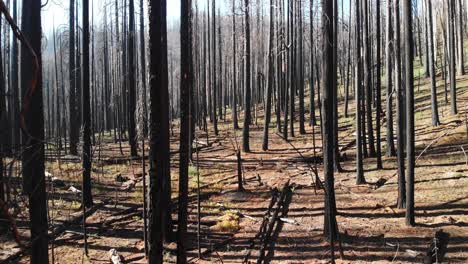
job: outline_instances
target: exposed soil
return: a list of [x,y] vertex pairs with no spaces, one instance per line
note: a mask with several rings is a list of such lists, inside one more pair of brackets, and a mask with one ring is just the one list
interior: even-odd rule
[[[466,153],[468,146],[466,119],[468,112],[468,90],[465,78],[459,80],[458,94],[460,114],[449,116],[449,106],[443,102],[442,90],[439,86],[441,125],[435,128],[430,125],[430,108],[427,86],[422,86],[416,94],[416,150],[417,158],[415,195],[417,224],[414,228],[405,225],[404,210],[396,208],[397,193],[396,158],[384,157],[384,170],[376,170],[376,158],[367,158],[364,163],[367,185],[355,185],[354,117],[340,117],[339,145],[348,147],[342,154],[343,172],[335,173],[335,188],[338,214],[337,218],[343,255],[336,251],[337,263],[377,262],[384,263],[422,263],[431,247],[435,233],[440,230],[449,235],[443,263],[468,263],[468,167]],[[288,179],[293,186],[291,199],[282,213],[283,220],[274,227],[271,242],[267,246],[266,260],[272,263],[328,263],[330,258],[329,244],[323,235],[323,207],[324,193],[315,183],[313,169],[316,164],[323,181],[321,159],[314,157],[311,129],[308,125],[306,135],[300,135],[296,124],[296,135],[287,142],[276,134],[275,123],[270,130],[270,150],[261,152],[263,114],[259,114],[251,130],[251,153],[242,153],[246,192],[237,193],[235,145],[241,141],[241,131],[233,131],[229,119],[220,123],[220,135],[215,138],[210,130],[208,146],[200,146],[199,163],[202,190],[201,213],[201,244],[202,260],[197,255],[197,234],[196,171],[196,158],[190,170],[191,194],[189,228],[190,261],[200,263],[241,263],[254,242],[249,261],[256,262],[260,246],[255,238],[271,199],[271,188],[281,188]],[[108,251],[115,248],[124,258],[127,263],[145,263],[143,244],[141,161],[125,159],[129,152],[125,142],[123,157],[119,152],[119,147],[107,134],[95,148],[95,162],[93,172],[95,206],[87,219],[89,251],[88,263],[109,263]],[[57,158],[48,160],[47,171],[66,182],[67,188],[49,188],[51,232],[57,233],[50,246],[55,263],[81,263],[83,259],[83,237],[79,218],[81,214],[79,196],[67,192],[69,184],[80,188],[80,164],[72,161],[68,157],[59,167]],[[16,220],[21,240],[26,246],[28,237],[28,216],[25,197],[17,195],[16,202],[20,208],[11,210]],[[2,232],[0,239],[0,262],[23,250],[14,240],[11,232]],[[177,196],[177,136],[175,132],[172,145],[174,203]],[[121,183],[115,180],[118,174],[136,182],[136,188],[126,191]],[[166,244],[166,263],[174,262],[175,243]],[[321,157],[320,128],[316,128],[316,157]],[[27,253],[13,259],[10,263],[28,263]],[[227,215],[233,216],[224,224],[220,224],[220,218]],[[385,131],[382,127],[382,147],[385,154]],[[206,144],[206,135],[202,133],[197,137]],[[75,223],[65,224],[76,217]]]

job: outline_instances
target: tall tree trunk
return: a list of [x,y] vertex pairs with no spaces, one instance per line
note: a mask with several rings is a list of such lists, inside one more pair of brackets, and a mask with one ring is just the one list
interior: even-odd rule
[[382,169],[381,148],[381,111],[382,113],[381,104],[381,43],[380,12],[381,14],[380,5],[380,0],[376,0],[376,90],[375,88],[376,94],[376,145],[377,165],[377,169]]
[[334,36],[333,17],[333,1],[322,0],[322,23],[323,27],[322,38],[323,43],[322,46],[323,55],[322,66],[322,108],[323,145],[325,186],[326,190],[325,200],[324,229],[325,235],[329,237],[331,248],[331,254],[332,264],[334,261],[334,242],[337,236],[336,207],[335,203],[334,180],[334,173],[333,156],[334,150],[333,146],[334,142],[333,123],[333,96],[335,88],[333,78],[335,69],[333,62],[333,49],[336,48]]
[[[456,58],[455,57],[455,32],[454,28],[456,23],[452,19],[448,19],[449,35],[449,41],[450,63],[450,82],[451,108],[451,112],[453,115],[457,114],[456,90],[455,63]],[[455,14],[454,9],[454,1],[447,1],[449,16],[453,18]]]
[[129,63],[128,73],[128,132],[130,148],[130,155],[134,157],[138,156],[137,149],[137,141],[135,115],[136,105],[136,84],[135,71],[136,67],[135,50],[135,34],[136,36],[135,27],[135,15],[134,0],[129,0],[129,35],[127,39],[128,57],[128,65]]
[[42,75],[41,40],[42,36],[41,19],[41,0],[23,0],[22,11],[22,32],[29,41],[33,51],[23,45],[21,48],[21,83],[23,95],[29,102],[28,108],[23,113],[23,136],[25,144],[22,159],[23,176],[27,184],[24,189],[24,193],[28,195],[29,199],[30,231],[31,235],[30,239],[31,243],[30,247],[30,263],[37,264],[48,263],[48,236],[46,183],[44,169],[45,171],[44,158],[45,160],[44,143],[44,117]]
[[239,129],[238,121],[237,104],[238,106],[237,99],[237,80],[236,71],[237,73],[236,58],[237,55],[236,50],[236,14],[235,12],[236,0],[232,0],[232,28],[233,34],[232,41],[233,55],[232,53],[233,61],[233,67],[232,65],[233,72],[233,76],[232,80],[233,84],[232,91],[232,112],[233,128],[235,129]]
[[216,114],[217,108],[217,89],[218,91],[217,83],[217,79],[218,77],[216,71],[217,67],[216,52],[216,9],[215,0],[213,0],[212,3],[212,42],[213,48],[212,50],[213,54],[212,59],[213,57],[212,66],[212,74],[213,72],[212,81],[212,93],[213,91],[212,98],[212,108],[213,122],[215,136],[219,134],[217,123],[217,112]]
[[405,173],[404,156],[405,158],[404,143],[405,142],[404,135],[404,110],[403,106],[404,102],[404,95],[403,88],[401,84],[401,71],[400,40],[400,0],[393,0],[395,4],[394,5],[394,14],[395,19],[394,23],[395,37],[394,46],[395,68],[395,89],[397,92],[397,152],[398,174],[398,200],[397,205],[400,209],[406,207],[406,194]]
[[406,103],[407,117],[406,119],[407,123],[406,127],[407,143],[406,149],[407,157],[407,164],[406,196],[407,200],[406,209],[406,224],[413,226],[415,225],[414,212],[414,177],[415,161],[414,138],[415,134],[414,129],[414,101],[413,68],[413,49],[412,10],[411,0],[404,0],[402,8],[403,10],[403,22],[405,35],[404,39],[405,45],[405,64],[407,65],[406,70]]
[[369,14],[368,1],[364,0],[363,13],[364,11],[363,22],[363,34],[364,66],[364,77],[365,99],[365,106],[367,133],[369,148],[369,155],[372,157],[376,157],[376,153],[374,141],[372,114],[372,100],[373,102],[372,93],[372,76],[371,53],[371,49],[369,31],[370,31],[369,18]]
[[249,135],[249,126],[251,122],[251,81],[251,73],[250,50],[250,19],[249,15],[250,9],[249,0],[244,0],[245,23],[244,32],[245,36],[244,45],[244,53],[245,51],[244,62],[245,66],[244,85],[245,92],[244,97],[244,113],[243,136],[243,148],[244,152],[250,152]]
[[91,138],[91,122],[90,99],[90,81],[89,58],[89,47],[90,43],[89,24],[89,0],[84,0],[83,3],[82,13],[83,23],[83,42],[82,40],[83,48],[83,87],[82,91],[83,99],[82,97],[83,123],[83,150],[82,154],[83,164],[83,181],[82,186],[83,198],[83,202],[82,206],[87,207],[92,206],[93,202],[91,190],[91,166],[92,161]]
[[299,26],[298,24],[299,32],[298,50],[299,68],[299,128],[300,134],[306,134],[304,123],[305,123],[304,102],[304,67],[303,54],[304,56],[303,47],[303,23],[302,6],[302,2],[299,0],[298,5]]
[[362,139],[362,116],[361,112],[362,106],[361,107],[362,87],[362,83],[361,79],[362,73],[361,50],[361,12],[360,0],[355,0],[355,6],[354,15],[356,23],[355,28],[355,62],[356,66],[355,71],[355,85],[356,119],[356,172],[357,176],[356,180],[356,184],[364,184],[365,182],[363,166]]
[[180,132],[180,145],[179,154],[180,158],[179,171],[179,196],[177,242],[177,263],[187,263],[187,251],[186,244],[187,240],[188,194],[188,168],[189,164],[190,124],[191,120],[190,105],[190,96],[193,85],[192,53],[191,55],[192,45],[191,41],[192,25],[191,0],[183,0],[181,3],[181,21],[180,32],[181,64],[180,109],[181,109],[180,116],[181,125]]
[[389,157],[396,155],[394,142],[393,121],[393,89],[392,76],[393,72],[392,69],[393,59],[392,61],[394,42],[393,34],[392,15],[392,0],[388,0],[387,4],[386,27],[386,82],[386,122],[386,145],[387,143],[386,151],[387,149],[386,155]]
[[264,128],[263,135],[263,141],[262,148],[265,152],[268,148],[268,142],[269,136],[268,134],[269,130],[269,126],[271,118],[271,107],[272,93],[274,82],[274,60],[275,56],[274,49],[274,37],[275,31],[274,24],[275,20],[274,11],[274,5],[273,0],[270,0],[270,31],[269,41],[268,64],[268,77],[267,90],[265,96],[266,105],[265,116]]
[[163,263],[163,234],[165,234],[167,225],[165,216],[169,208],[167,202],[167,192],[170,196],[170,179],[169,142],[169,107],[167,103],[169,101],[168,84],[167,38],[166,19],[166,0],[150,0],[149,5],[149,39],[150,61],[150,108],[151,112],[150,127],[150,194],[149,226],[148,228],[149,238],[149,263]]
[[310,12],[309,16],[310,20],[310,48],[311,46],[310,55],[310,80],[309,84],[310,94],[310,123],[311,127],[316,125],[315,110],[315,90],[314,83],[315,85],[314,76],[314,68],[315,64],[314,57],[314,26],[313,19],[314,21],[313,10],[314,0],[310,0]]
[[458,75],[463,75],[465,74],[464,65],[464,40],[463,19],[463,13],[462,4],[461,0],[455,0],[458,7],[458,11],[456,15],[457,20],[456,23],[458,32],[458,60],[457,67]]
[[438,109],[437,94],[437,86],[436,79],[435,64],[434,60],[435,56],[434,51],[434,42],[432,10],[432,0],[426,0],[427,7],[426,5],[428,20],[428,29],[429,33],[428,36],[429,46],[429,67],[431,82],[431,99],[432,121],[432,126],[438,126],[440,122],[439,119]]
[[[5,154],[4,152],[6,139],[3,136],[0,140],[0,200],[6,201],[5,190],[6,185],[5,183],[6,179],[4,176],[4,168],[3,159]],[[3,68],[3,56],[2,52],[3,52],[2,44],[3,38],[2,39],[3,34],[2,29],[2,19],[0,19],[0,94],[5,94],[6,89],[4,73]],[[0,131],[7,131],[7,123],[5,102],[6,102],[4,96],[0,97]]]
[[78,117],[76,104],[77,100],[76,88],[75,86],[77,73],[76,75],[75,54],[75,7],[75,0],[70,0],[69,11],[70,12],[69,19],[69,83],[69,122],[70,124],[69,135],[70,153],[73,155],[78,155],[78,151],[77,146],[79,138],[78,137],[78,133],[79,131],[77,119]]
[[[18,73],[19,75],[18,67],[19,69],[19,61],[18,42],[16,38],[13,38],[11,47],[12,51],[11,56],[11,69],[9,78],[11,78],[11,83],[12,98],[11,102],[12,104],[11,108],[12,120],[18,120],[20,112],[19,91],[20,91],[19,86]],[[17,149],[21,143],[20,122],[11,122],[12,129],[11,136],[11,149]],[[12,6],[13,16],[14,21],[18,26],[18,9],[17,0],[13,0]]]
[[147,138],[148,134],[148,120],[147,97],[147,86],[146,73],[147,75],[146,66],[146,49],[145,45],[144,14],[144,0],[140,0],[140,59],[141,65],[140,63],[141,79],[141,95],[142,119],[142,123],[143,137]]

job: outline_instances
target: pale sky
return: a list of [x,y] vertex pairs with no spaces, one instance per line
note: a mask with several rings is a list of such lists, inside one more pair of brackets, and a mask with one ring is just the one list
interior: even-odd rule
[[[43,27],[44,31],[48,32],[52,30],[52,24],[56,26],[63,24],[68,24],[69,15],[68,17],[69,0],[49,0],[49,3],[42,9]],[[180,0],[167,0],[167,8],[168,22],[179,19],[180,15]],[[100,23],[100,19],[102,16],[102,9],[103,5],[107,2],[114,2],[114,0],[90,0],[90,4],[94,4],[94,15],[95,19],[94,23]],[[135,0],[135,10],[139,12],[140,5],[140,0]],[[145,4],[145,12],[147,12],[146,8],[146,4],[148,0],[144,0]],[[81,14],[78,14],[80,20],[81,18]],[[147,17],[147,14],[144,15]],[[91,9],[90,14],[91,16]]]

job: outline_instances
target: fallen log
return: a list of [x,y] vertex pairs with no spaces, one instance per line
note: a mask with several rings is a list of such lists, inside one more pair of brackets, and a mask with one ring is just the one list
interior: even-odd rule
[[272,216],[269,220],[268,224],[267,229],[263,238],[259,256],[257,260],[257,264],[260,264],[264,262],[265,255],[266,249],[268,245],[270,242],[272,232],[275,225],[278,222],[279,218],[279,214],[282,210],[284,208],[287,194],[291,191],[291,188],[288,180],[283,187],[282,190],[280,197],[278,201],[277,206]]

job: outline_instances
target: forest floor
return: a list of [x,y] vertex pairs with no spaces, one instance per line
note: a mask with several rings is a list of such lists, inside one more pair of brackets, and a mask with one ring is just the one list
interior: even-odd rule
[[[441,126],[431,127],[430,97],[427,81],[422,79],[415,93],[416,107],[416,184],[415,189],[416,227],[405,226],[404,211],[396,207],[398,191],[396,157],[383,157],[383,170],[376,170],[376,158],[364,159],[366,184],[355,185],[354,114],[347,118],[340,116],[339,145],[346,148],[341,151],[343,172],[335,173],[335,188],[337,208],[337,219],[343,255],[335,252],[339,263],[377,262],[386,263],[423,262],[431,248],[435,233],[440,230],[449,235],[443,261],[449,263],[468,263],[468,159],[464,151],[468,151],[468,139],[466,119],[468,112],[468,76],[458,79],[458,98],[460,114],[453,116],[449,115],[449,104],[445,104],[442,84],[438,86]],[[273,188],[280,189],[288,180],[292,187],[280,213],[281,219],[273,226],[271,237],[265,248],[265,259],[273,263],[327,263],[330,258],[329,244],[323,235],[324,191],[315,187],[313,169],[316,163],[320,176],[323,180],[321,157],[315,159],[311,127],[306,126],[307,134],[301,135],[295,122],[295,136],[286,141],[276,134],[275,123],[271,125],[269,151],[261,151],[263,115],[258,114],[258,125],[252,125],[250,132],[251,153],[242,153],[245,192],[237,192],[237,175],[236,142],[241,143],[241,131],[232,129],[228,111],[228,120],[220,122],[220,135],[215,137],[210,130],[208,143],[203,132],[197,133],[201,147],[198,155],[201,191],[201,233],[200,240],[202,259],[198,259],[197,248],[196,156],[190,170],[191,201],[189,205],[190,261],[198,263],[240,263],[245,260],[257,262],[262,242],[256,238],[270,202]],[[66,182],[64,187],[48,185],[50,232],[54,237],[50,245],[50,255],[54,257],[54,263],[109,263],[108,250],[115,249],[125,258],[125,263],[145,263],[143,243],[141,160],[129,160],[128,144],[123,142],[124,156],[120,153],[118,144],[107,134],[94,149],[93,188],[95,206],[88,211],[87,225],[89,258],[84,259],[79,196],[66,192],[70,185],[80,188],[81,164],[69,156],[49,155],[47,171]],[[8,258],[10,263],[29,263],[27,254],[19,254],[24,248],[16,243],[12,234],[8,232],[0,234],[0,263]],[[28,236],[27,208],[24,196],[14,195],[15,203],[19,205],[14,211],[21,241],[26,244]],[[172,156],[173,202],[177,203],[178,147],[177,133],[175,127],[171,143]],[[165,263],[175,262],[175,243],[166,244]],[[317,157],[322,156],[319,126],[315,130],[316,143],[315,150]],[[122,179],[136,182],[136,188],[125,188]],[[382,152],[385,153],[385,120],[382,131]],[[350,107],[350,113],[354,113],[354,105]],[[340,101],[340,114],[343,106]]]

